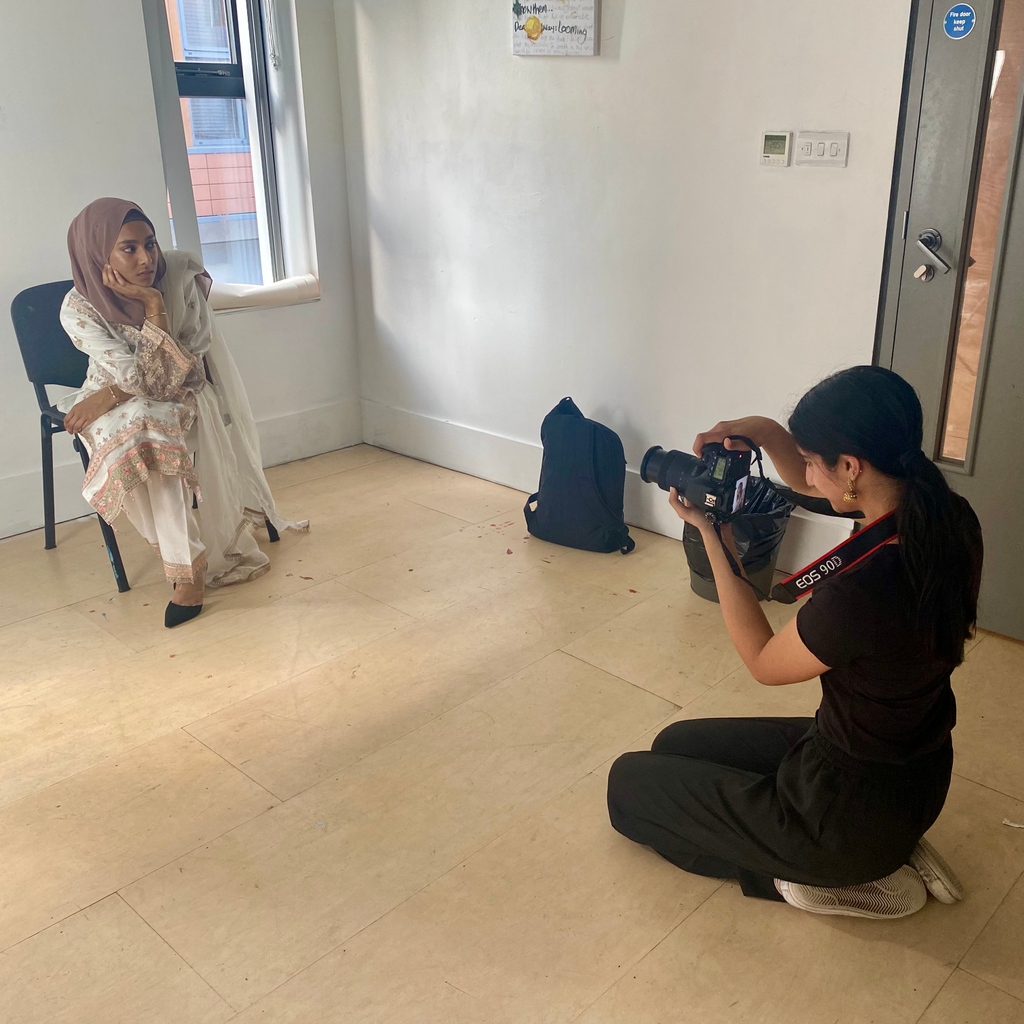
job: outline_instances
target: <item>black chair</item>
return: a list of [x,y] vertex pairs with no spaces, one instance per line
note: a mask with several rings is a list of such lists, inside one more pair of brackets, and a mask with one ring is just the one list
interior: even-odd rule
[[[34,387],[40,410],[44,516],[45,550],[56,548],[55,525],[52,436],[64,431],[64,414],[50,404],[46,389],[49,384],[80,389],[87,374],[89,358],[75,347],[59,322],[59,311],[64,298],[73,286],[73,281],[59,281],[36,286],[20,292],[11,303],[11,316],[28,377]],[[114,532],[102,517],[98,517],[108,556],[110,560],[118,590],[123,593],[130,589]],[[87,470],[90,455],[76,436],[72,441]]]

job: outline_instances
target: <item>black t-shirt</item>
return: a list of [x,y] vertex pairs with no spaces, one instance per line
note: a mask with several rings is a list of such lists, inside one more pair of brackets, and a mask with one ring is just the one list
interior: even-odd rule
[[820,734],[854,757],[874,761],[903,764],[945,745],[955,724],[956,707],[949,677],[954,665],[928,654],[926,641],[914,625],[913,610],[917,602],[897,544],[886,545],[859,565],[818,585],[797,615],[797,630],[807,648],[831,669],[821,675],[823,698],[816,717]]

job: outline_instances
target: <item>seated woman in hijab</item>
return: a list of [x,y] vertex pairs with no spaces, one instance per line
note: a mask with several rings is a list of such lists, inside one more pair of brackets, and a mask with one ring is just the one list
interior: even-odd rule
[[[84,388],[61,401],[67,431],[81,436],[91,455],[83,492],[86,499],[109,524],[123,511],[142,536],[159,552],[173,592],[164,619],[169,628],[195,618],[203,608],[204,586],[217,587],[252,579],[269,569],[269,559],[257,545],[250,528],[268,522],[278,530],[308,528],[308,523],[286,520],[277,513],[262,467],[258,437],[244,388],[206,300],[212,281],[196,257],[181,251],[161,252],[152,223],[135,203],[106,197],[89,204],[71,224],[68,241],[75,285],[63,302],[60,321],[76,346],[90,357]],[[193,511],[193,495],[199,500],[199,515]]]

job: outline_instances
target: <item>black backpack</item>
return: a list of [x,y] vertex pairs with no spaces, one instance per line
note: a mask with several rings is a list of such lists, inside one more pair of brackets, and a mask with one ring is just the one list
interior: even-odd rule
[[524,510],[528,531],[538,538],[561,545],[592,551],[629,553],[636,547],[623,518],[625,463],[623,446],[617,434],[608,427],[586,418],[570,398],[564,398],[543,420],[541,431],[543,454],[539,491],[528,499]]

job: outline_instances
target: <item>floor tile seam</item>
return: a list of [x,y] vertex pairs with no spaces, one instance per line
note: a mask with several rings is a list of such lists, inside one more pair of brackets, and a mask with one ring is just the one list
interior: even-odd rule
[[[199,743],[218,757],[218,759],[246,778],[251,778],[196,737],[192,736],[183,726],[172,730],[96,764],[87,767],[65,778],[54,782],[38,790],[26,794],[0,807],[0,813],[12,807],[20,801],[36,798],[51,788],[72,780],[88,772],[129,756],[144,747],[180,732]],[[252,816],[204,840],[200,844],[176,854],[170,859],[131,881],[121,884],[103,897],[112,895],[174,862],[182,857],[187,856],[204,846],[267,812],[271,808],[265,808]],[[250,779],[257,787],[277,801],[276,806],[285,802],[254,780]]]
[[[677,721],[676,717],[678,711],[667,716],[652,727],[657,729],[659,733],[663,730]],[[650,728],[639,734],[634,738],[637,740],[651,731]],[[640,752],[644,753],[648,752],[646,748]],[[627,750],[622,753],[634,752],[631,750]],[[598,769],[595,769],[591,774],[595,774]]]
[[[187,732],[190,737],[202,743],[201,738],[188,731],[209,719],[217,716],[246,701],[260,696],[279,686],[282,686],[297,679],[307,672],[311,672],[321,669],[335,659],[328,659],[328,661],[315,665],[298,672],[273,681],[260,689],[249,692],[230,702],[213,710],[199,718],[189,720],[183,723],[175,725],[165,733],[129,749],[134,750],[146,745],[174,732],[179,731]],[[350,654],[360,648],[354,648],[346,653]]]
[[[66,602],[49,607],[26,616],[22,616],[0,624],[0,632],[9,627],[24,624],[34,619],[65,609],[78,612],[74,606],[85,601],[95,600],[101,597],[109,595],[117,595],[116,584],[94,594],[87,594],[70,602]],[[86,622],[90,621],[83,616]]]
[[[523,822],[541,814],[573,787],[595,772],[598,768],[594,768],[569,783],[538,806],[513,816],[507,826],[483,841],[480,845],[463,856],[456,862],[425,882],[417,889],[367,923],[343,938],[339,942],[256,999],[237,1013],[245,1012],[326,958],[370,929],[420,895],[428,888],[454,872],[492,846]],[[673,929],[683,922],[679,921]]]
[[[260,690],[254,691],[211,713],[216,714],[235,704],[265,692],[277,686],[287,683],[308,672],[320,669],[338,659],[349,656],[374,642],[417,624],[422,621],[375,598],[368,598],[386,607],[407,616],[410,621],[376,635],[362,643],[347,649],[338,655],[331,655],[321,661],[306,666],[296,672],[284,669],[288,674],[276,680]],[[238,640],[241,630],[234,630],[228,635],[219,637],[189,650],[193,654],[219,644],[226,644]],[[343,585],[350,593],[359,593],[350,587],[342,584],[337,576],[317,582],[314,586],[298,593],[303,593],[318,586],[325,586],[329,584]],[[139,653],[148,653],[158,649],[159,645]],[[201,720],[185,723],[190,726]],[[230,622],[239,616],[232,616]],[[365,597],[369,595],[359,595]]]
[[[67,610],[78,616],[85,623],[101,633],[105,637],[124,647],[126,652],[125,657],[139,653],[131,645],[107,630],[104,629],[76,607],[81,601],[76,601],[72,604],[63,604],[56,608],[52,608],[48,611],[44,611],[14,623],[9,623],[8,626],[14,626],[23,627],[34,618],[39,618],[45,615],[52,615],[54,611],[60,611]],[[0,637],[2,635],[7,626],[0,626]],[[95,599],[90,597],[84,597],[83,601],[90,601]],[[113,658],[119,662],[120,658]],[[111,592],[116,595],[118,591]]]
[[638,969],[643,962],[669,938],[677,931],[726,884],[723,879],[718,885],[714,886],[707,896],[696,905],[675,924],[655,943],[621,972],[614,980],[572,1018],[573,1023],[581,1018],[623,980],[629,972]]
[[517,668],[436,715],[424,721],[398,736],[392,738],[379,746],[369,750],[310,785],[286,797],[278,797],[283,803],[300,797],[320,785],[338,776],[392,745],[407,740],[409,736],[432,725],[444,717],[480,697],[498,688],[515,676],[529,669],[560,650],[556,649],[539,656],[534,660]]
[[[554,571],[578,584],[592,586],[618,597],[629,598],[637,595],[631,595],[627,587],[625,591],[613,589],[589,579],[583,579],[574,575],[568,567],[559,567],[557,559],[545,567]],[[654,589],[640,600],[617,614],[621,615],[634,610],[650,600],[659,596],[672,587],[675,583],[669,583]]]
[[522,577],[538,569],[544,570],[550,566],[545,566],[533,565],[512,576],[484,583],[475,583],[481,590],[491,595],[499,595],[517,582]]
[[918,1018],[912,1024],[921,1024],[932,1006],[937,1000],[956,972],[957,967],[953,967],[949,974],[944,980],[930,1000]]
[[118,760],[126,758],[145,747],[185,730],[185,726],[175,726],[168,730],[142,742],[126,748],[108,757],[75,771],[68,775],[48,783],[40,788],[24,794],[4,803],[0,803],[0,813],[14,806],[21,801],[35,798],[53,788],[71,781],[88,772],[101,768]]
[[[410,631],[429,621],[436,616],[432,616],[422,619],[417,618],[390,605],[385,602],[377,602],[410,617],[409,621],[401,624],[397,628],[381,634],[340,654],[281,679],[277,680],[266,687],[243,696],[237,700],[198,719],[194,719],[178,727],[183,730],[188,731],[204,722],[225,712],[231,708],[267,693],[278,687],[293,683],[309,673],[321,671],[335,663],[339,663],[348,659],[358,652],[384,639],[397,636],[406,631]],[[543,659],[560,650],[556,647],[539,656],[528,663],[502,676],[486,687],[477,691],[462,701],[429,720],[402,734],[404,737],[436,719],[501,684],[519,672],[531,667]],[[379,748],[368,752],[344,767],[347,768],[394,741],[390,740]],[[334,580],[354,593],[360,593],[350,586],[341,583],[340,579]],[[332,777],[328,774],[324,779]],[[296,793],[291,796],[300,795]]]
[[[390,602],[366,593],[358,589],[350,583],[345,583],[345,577],[352,574],[377,565],[395,556],[391,554],[385,558],[365,566],[361,566],[346,574],[334,577],[332,582],[343,587],[351,593],[378,603],[390,609],[408,617],[409,621],[401,624],[397,629],[381,635],[351,650],[358,650],[373,642],[393,633],[398,632],[427,621],[433,616],[417,616],[405,610]],[[453,605],[449,605],[441,611],[447,610]]]
[[[226,646],[238,640],[239,634],[245,632],[246,624],[242,621],[244,609],[226,614],[223,621],[226,632],[219,635],[196,638],[194,645],[186,648],[188,654],[196,655],[218,645]],[[149,655],[189,637],[187,632],[168,636],[160,642],[135,652],[136,655]],[[317,581],[314,586],[326,585],[334,580]],[[174,651],[176,656],[181,651]]]
[[463,527],[476,525],[479,521],[470,519],[435,507],[423,501],[419,501],[408,497],[403,496],[403,500],[411,504],[418,506],[448,517],[460,523]]
[[984,978],[961,966],[957,968],[976,980],[1013,999],[1024,1007],[1024,1001],[1018,996],[1004,988],[992,980]]
[[[133,885],[147,878],[160,871],[179,860],[192,855],[204,847],[222,838],[229,833],[242,826],[247,824],[274,808],[270,808],[265,808],[245,819],[238,821],[229,827],[213,835],[208,836],[200,842],[194,846],[189,847],[176,853],[168,859],[160,862],[143,874],[124,882],[117,884],[116,887],[105,892],[100,896],[90,900],[90,902],[80,907],[56,921],[52,921],[43,928],[39,929],[31,935],[17,941],[19,942],[24,941],[29,938],[50,927],[61,922],[90,907],[112,896],[117,896],[122,899],[127,903],[129,903],[123,892]],[[265,788],[257,783],[255,783],[262,791],[270,793]],[[284,802],[278,799],[280,798],[274,797],[278,802],[273,805],[275,807]],[[243,775],[245,774],[232,765],[229,766]],[[132,906],[132,910],[142,916],[136,908]],[[73,896],[69,902],[76,903]],[[11,948],[19,943],[15,943],[6,948]],[[175,730],[176,732],[185,730]],[[118,756],[123,758],[123,754]],[[0,954],[4,951],[0,949]],[[36,794],[28,794],[31,796]],[[164,735],[171,735],[170,733]],[[91,769],[84,769],[87,771]],[[125,752],[130,753],[131,751]]]
[[1013,878],[1013,879],[998,903],[984,921],[970,945],[957,962],[957,967],[964,969],[962,965],[980,941],[984,933],[1008,899],[1016,886],[1024,877],[1024,869]]
[[[128,645],[135,655],[145,655],[161,646],[165,643],[170,643],[173,639],[165,635],[159,641],[142,647]],[[235,619],[248,609],[232,609],[222,613],[224,622]],[[157,613],[154,617],[153,621],[154,627],[154,633],[159,626],[159,608],[157,608]],[[201,640],[197,649],[202,649],[204,645]],[[210,621],[207,618],[205,622]],[[121,643],[127,643],[125,640]],[[230,639],[230,637],[224,639]]]
[[[41,546],[36,553],[15,559],[3,564],[3,570],[11,572],[19,567],[27,571],[33,568],[39,569],[54,551],[75,551],[74,568],[87,566],[86,558],[81,557],[93,547],[92,542],[80,542],[46,550]],[[104,548],[102,553],[94,550],[91,557],[96,557],[97,586],[100,578],[106,580],[105,587],[116,589],[116,582]],[[63,578],[72,566],[64,566],[64,571],[59,571],[59,575]],[[96,537],[96,547],[101,548],[102,542],[99,536]],[[67,561],[72,561],[72,556],[68,555]]]
[[113,894],[126,909],[135,917],[178,959],[184,964],[195,977],[199,979],[230,1013],[229,1017],[225,1017],[224,1024],[235,1017],[239,1012],[231,1004],[199,971],[196,967],[161,934],[137,909],[129,903],[119,891]]
[[[244,771],[240,766],[235,764],[204,740],[189,731],[189,727],[181,727],[181,731],[193,739],[206,749],[225,765],[238,773],[251,782],[257,787],[280,804],[285,802],[288,798],[278,795]],[[258,817],[271,808],[267,808],[253,817]]]
[[[44,524],[39,526],[8,535],[0,539],[0,546],[5,541],[27,536],[37,533],[43,534]],[[55,527],[58,528],[63,525],[76,522],[83,522],[91,518],[97,514],[93,511],[67,519],[61,520],[55,522]],[[66,464],[78,466],[78,462],[70,462]],[[101,543],[98,539],[95,543]]]
[[655,692],[640,684],[628,679],[609,669],[589,661],[576,653],[566,650],[566,648],[576,641],[572,640],[557,651],[588,667],[602,672],[644,693],[662,700],[671,705],[675,708],[675,714],[694,701],[705,695],[711,687],[706,687],[703,693],[696,695],[689,700],[681,704],[670,698]]
[[[309,484],[321,482],[332,477],[354,472],[391,461],[399,457],[396,453],[388,453],[387,458],[374,459],[360,465],[332,471],[320,475],[312,476],[297,482],[275,487],[275,492],[282,493]],[[292,465],[295,463],[283,463],[280,465]],[[316,455],[309,458],[316,458]],[[269,467],[273,469],[278,467]]]
[[[523,516],[522,506],[517,506],[510,509],[506,509],[482,519],[472,524],[482,528],[490,526],[498,525],[492,521],[506,518],[510,516],[515,517]],[[523,530],[527,529],[524,519],[523,524]],[[505,485],[494,485],[499,487]]]
[[965,652],[965,660],[994,634],[986,632]]
[[91,899],[88,903],[77,907],[58,919],[51,921],[27,935],[8,945],[0,947],[0,957],[4,956],[21,945],[37,937],[51,928],[62,924],[78,914],[88,911],[112,896],[119,895],[116,891],[104,893],[105,894],[95,899]]
[[1024,797],[1010,793],[996,788],[954,769],[952,773],[955,776],[989,791],[997,795],[1018,803],[1024,803]]

